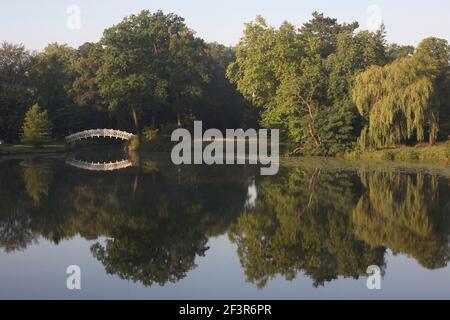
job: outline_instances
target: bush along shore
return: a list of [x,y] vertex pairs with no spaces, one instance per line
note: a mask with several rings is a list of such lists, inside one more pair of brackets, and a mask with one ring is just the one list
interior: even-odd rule
[[419,145],[410,147],[408,146],[402,146],[395,148],[371,151],[356,151],[347,153],[342,156],[346,159],[355,160],[385,160],[408,161],[443,161],[450,162],[450,142],[445,143],[439,143],[433,146],[425,145]]

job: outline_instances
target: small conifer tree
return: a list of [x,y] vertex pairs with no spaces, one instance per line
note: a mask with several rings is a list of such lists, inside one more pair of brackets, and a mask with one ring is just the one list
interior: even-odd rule
[[51,141],[52,129],[52,124],[48,118],[47,110],[41,111],[40,107],[35,103],[26,114],[24,122],[22,129],[21,140],[23,143],[32,145],[37,147],[43,144]]

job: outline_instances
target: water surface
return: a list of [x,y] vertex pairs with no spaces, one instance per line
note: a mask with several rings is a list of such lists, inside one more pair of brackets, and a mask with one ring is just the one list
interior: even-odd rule
[[[399,164],[384,162],[348,162],[335,160],[309,159],[283,161],[279,175],[261,178],[259,168],[250,166],[172,166],[168,155],[154,154],[126,156],[118,149],[23,159],[0,159],[0,298],[81,298],[222,299],[397,298],[450,298],[449,238],[450,232],[450,168],[446,165]],[[113,171],[92,171],[71,166],[73,160],[96,164],[129,159],[133,166]],[[82,270],[82,290],[72,292],[66,288],[66,267],[77,264]],[[382,291],[371,291],[366,288],[367,267],[378,265],[383,272]]]

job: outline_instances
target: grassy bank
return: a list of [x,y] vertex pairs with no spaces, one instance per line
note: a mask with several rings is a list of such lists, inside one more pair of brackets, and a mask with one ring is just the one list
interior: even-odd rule
[[[348,153],[339,158],[343,158],[347,160],[385,160],[408,161],[426,161],[430,162],[435,161],[450,161],[450,142],[442,143],[432,146],[427,145],[412,147],[401,146],[397,148],[373,151],[355,152]],[[70,147],[63,143],[54,143],[44,145],[39,148],[27,145],[20,144],[12,145],[0,145],[0,156],[5,155],[49,154],[56,153],[61,153],[69,151]],[[133,151],[150,152],[170,152],[176,143],[171,141],[169,136],[158,135],[156,138],[149,142],[141,142],[140,144],[132,140],[126,146]],[[76,146],[79,148],[91,145],[89,141]],[[98,148],[98,143],[94,145]]]
[[374,151],[356,152],[349,153],[343,156],[345,159],[356,160],[388,160],[407,161],[411,160],[426,161],[450,161],[450,142],[442,143],[432,146],[426,145],[413,147],[401,146],[396,148]]
[[67,150],[66,144],[62,143],[53,143],[51,144],[47,144],[40,147],[35,147],[27,145],[20,144],[10,145],[0,145],[0,155],[9,155],[32,154],[44,154],[55,153],[66,152]]

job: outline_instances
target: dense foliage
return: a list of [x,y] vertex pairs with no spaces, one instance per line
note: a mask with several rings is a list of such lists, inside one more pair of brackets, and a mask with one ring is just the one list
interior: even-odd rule
[[340,24],[334,19],[327,18],[315,12],[312,20],[298,29],[286,22],[278,29],[268,26],[262,17],[246,26],[243,37],[237,48],[237,60],[228,68],[228,76],[242,94],[252,100],[256,106],[262,108],[262,122],[264,126],[279,128],[283,131],[285,139],[298,150],[311,154],[329,155],[350,149],[356,139],[359,123],[355,106],[351,99],[351,92],[356,74],[373,65],[382,65],[387,61],[383,31],[376,33],[360,32],[355,34],[358,24]]
[[118,24],[105,30],[102,39],[97,43],[85,43],[77,49],[54,43],[38,53],[30,53],[22,46],[4,43],[0,48],[0,139],[10,142],[18,140],[27,108],[35,103],[48,112],[49,119],[54,123],[53,138],[59,139],[68,134],[89,128],[110,127],[141,133],[144,127],[148,127],[166,132],[177,126],[189,127],[194,119],[203,119],[205,127],[238,128],[255,118],[248,104],[225,77],[226,68],[234,58],[234,49],[214,43],[207,44],[185,25],[184,19],[174,14],[165,14],[160,11],[153,13],[144,11],[126,18]]
[[445,39],[427,38],[417,48],[386,43],[384,26],[377,32],[360,31],[358,23],[345,24],[315,12],[312,19],[299,28],[287,22],[276,28],[269,26],[261,16],[247,24],[237,47],[226,47],[216,43],[205,43],[185,23],[183,18],[171,13],[141,11],[106,29],[99,43],[85,43],[77,49],[54,43],[38,53],[30,53],[22,46],[4,43],[0,48],[0,139],[10,142],[18,140],[27,108],[36,103],[47,112],[53,127],[54,140],[86,128],[109,127],[141,133],[146,127],[164,134],[179,126],[190,128],[194,119],[202,120],[205,127],[222,129],[259,126],[281,129],[283,139],[294,154],[334,155],[359,148],[382,148],[404,143],[413,144],[427,140],[432,144],[439,140],[447,140],[450,129],[450,90],[449,45]]
[[362,146],[385,147],[400,143],[413,142],[423,142],[425,133],[429,135],[430,144],[439,138],[448,139],[449,54],[450,50],[446,40],[432,38],[424,40],[417,48],[386,43],[384,26],[378,32],[357,31],[358,24],[341,24],[334,20],[314,12],[313,19],[298,29],[293,24],[285,23],[278,29],[269,26],[261,16],[254,22],[247,24],[242,38],[236,50],[237,60],[229,66],[227,75],[241,93],[262,110],[262,124],[268,127],[279,128],[283,131],[285,139],[297,153],[324,155],[333,155],[355,148],[355,142],[361,135]]

